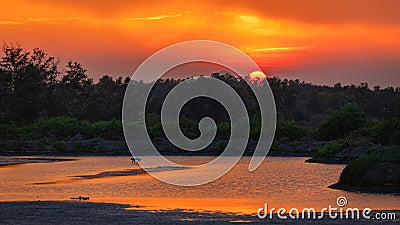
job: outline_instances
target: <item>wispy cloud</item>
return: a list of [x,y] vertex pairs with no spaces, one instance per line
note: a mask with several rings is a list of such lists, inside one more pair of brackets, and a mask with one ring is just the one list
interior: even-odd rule
[[291,51],[304,50],[312,48],[314,46],[291,46],[289,47],[274,47],[256,48],[246,48],[246,51],[249,52],[282,52]]
[[241,15],[239,16],[242,21],[248,23],[255,23],[259,22],[259,19],[258,18],[254,16]]
[[82,17],[33,17],[28,19],[29,22],[47,22],[52,23],[64,21],[82,21],[86,20]]
[[25,24],[23,22],[19,21],[0,21],[0,25],[20,25]]
[[128,18],[124,18],[125,21],[129,21],[146,20],[159,20],[169,18],[173,18],[182,16],[182,14],[180,13],[176,14],[170,15],[160,15],[156,16],[142,17]]

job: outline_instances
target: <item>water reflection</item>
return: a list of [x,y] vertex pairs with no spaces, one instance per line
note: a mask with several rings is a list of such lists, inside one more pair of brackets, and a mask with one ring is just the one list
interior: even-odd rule
[[[348,206],[362,208],[369,207],[373,209],[400,209],[400,196],[357,193],[348,192],[326,188],[336,182],[344,166],[340,165],[308,164],[304,162],[305,158],[292,158],[270,157],[255,171],[249,173],[248,166],[250,158],[244,157],[234,169],[220,179],[205,185],[190,187],[183,187],[166,184],[159,181],[146,174],[138,173],[140,168],[131,164],[129,157],[81,157],[75,161],[65,161],[54,163],[44,163],[26,164],[14,167],[0,167],[0,201],[53,200],[68,200],[74,196],[90,196],[90,201],[101,202],[126,203],[133,205],[140,205],[152,210],[184,208],[199,211],[216,211],[254,213],[267,202],[270,207],[281,208],[288,208],[296,207],[300,209],[306,207],[321,208],[336,204],[336,197],[345,196],[348,200]],[[160,165],[159,172],[161,176],[174,176],[178,177],[182,174],[182,170],[174,168],[164,168]],[[201,176],[204,171],[192,169],[194,177]],[[174,157],[175,162],[184,162],[189,160],[185,157]],[[206,157],[196,157],[199,162],[210,160]]]

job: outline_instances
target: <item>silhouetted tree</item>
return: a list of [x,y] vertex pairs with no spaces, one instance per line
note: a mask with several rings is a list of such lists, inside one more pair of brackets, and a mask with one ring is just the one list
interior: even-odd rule
[[68,116],[75,118],[84,119],[91,119],[86,117],[91,115],[86,115],[86,111],[90,108],[93,103],[92,93],[93,87],[93,80],[87,77],[85,69],[79,63],[70,61],[66,65],[67,69],[65,75],[63,76],[59,86],[60,91],[59,91],[64,108]]
[[2,100],[1,119],[22,123],[29,122],[47,114],[47,107],[49,104],[49,97],[52,93],[52,89],[54,86],[58,72],[57,69],[57,62],[54,57],[50,57],[43,51],[39,49],[34,49],[32,53],[25,51],[18,45],[4,45],[3,49],[4,55],[0,62],[1,77],[0,81],[2,96]]

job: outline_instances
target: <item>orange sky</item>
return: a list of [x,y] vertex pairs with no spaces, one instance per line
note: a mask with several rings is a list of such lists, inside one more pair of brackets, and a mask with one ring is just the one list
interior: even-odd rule
[[248,54],[271,76],[278,76],[282,78],[298,78],[309,82],[332,85],[337,82],[358,84],[367,81],[370,85],[393,86],[400,86],[400,15],[398,11],[400,4],[397,0],[338,0],[334,1],[304,0],[267,0],[263,1],[255,0],[224,0],[214,1],[204,0],[182,1],[154,0],[150,1],[138,0],[107,1],[103,0],[25,0],[1,1],[0,14],[0,40],[7,43],[16,42],[28,49],[39,47],[54,56],[58,56],[63,64],[70,59],[82,63],[88,70],[89,76],[96,78],[107,73],[115,77],[131,75],[140,63],[157,50],[177,42],[196,39],[207,39],[225,42],[239,48]]

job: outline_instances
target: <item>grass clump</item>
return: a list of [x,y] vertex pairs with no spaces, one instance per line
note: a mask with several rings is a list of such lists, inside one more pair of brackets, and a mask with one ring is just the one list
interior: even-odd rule
[[334,142],[329,143],[318,149],[317,150],[317,155],[321,157],[329,158],[333,157],[342,150],[342,145],[337,142],[333,141]]

